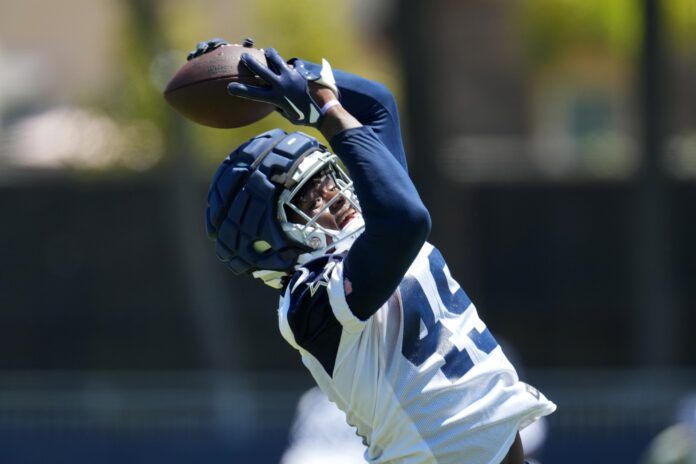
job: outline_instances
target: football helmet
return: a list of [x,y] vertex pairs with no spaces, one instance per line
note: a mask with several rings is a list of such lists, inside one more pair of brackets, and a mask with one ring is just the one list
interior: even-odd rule
[[[206,212],[206,225],[208,236],[216,241],[216,254],[236,274],[251,274],[273,287],[280,288],[284,277],[293,272],[296,266],[326,253],[344,251],[364,229],[360,207],[351,180],[340,164],[337,156],[331,153],[314,138],[301,132],[286,133],[278,128],[257,136],[241,145],[224,160],[212,179],[208,194],[208,206]],[[337,191],[311,218],[292,202],[314,175],[331,175]],[[358,214],[340,230],[333,230],[318,223],[320,215],[342,198],[349,202]],[[305,223],[291,222],[288,217],[293,213]]]

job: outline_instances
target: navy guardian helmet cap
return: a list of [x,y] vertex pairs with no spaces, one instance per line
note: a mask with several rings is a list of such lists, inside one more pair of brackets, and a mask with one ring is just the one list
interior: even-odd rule
[[[286,133],[278,128],[252,138],[232,152],[222,163],[213,177],[209,190],[206,217],[207,234],[216,242],[216,254],[236,274],[252,274],[275,286],[258,272],[277,277],[291,272],[302,256],[322,254],[335,244],[356,234],[356,226],[343,231],[334,231],[323,227],[316,222],[317,217],[334,202],[328,202],[317,215],[311,218],[303,214],[291,203],[294,196],[313,175],[330,169],[342,196],[360,212],[351,181],[338,163],[338,158],[321,145],[317,139],[301,132]],[[305,224],[290,223],[287,218],[290,208],[304,218]]]

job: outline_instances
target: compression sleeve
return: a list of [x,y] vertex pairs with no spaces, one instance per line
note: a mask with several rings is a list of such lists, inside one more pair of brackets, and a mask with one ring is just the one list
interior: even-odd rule
[[344,277],[349,280],[351,291],[346,293],[346,300],[351,311],[362,320],[369,318],[394,292],[425,241],[430,231],[430,217],[407,173],[376,135],[373,128],[365,126],[341,132],[332,138],[331,146],[347,167],[353,181],[365,223],[365,230],[352,245],[345,259]]
[[385,85],[343,71],[337,70],[335,74],[336,81],[340,91],[340,102],[345,109],[365,126],[371,127],[376,136],[403,168],[407,171],[407,164],[402,139],[398,114],[398,109],[394,97]]
[[[375,135],[388,151],[405,170],[407,170],[407,164],[402,140],[397,106],[394,97],[385,85],[339,70],[334,70],[334,76],[340,92],[340,104],[362,124],[371,128]],[[305,66],[318,75],[321,70],[321,65],[304,61]]]

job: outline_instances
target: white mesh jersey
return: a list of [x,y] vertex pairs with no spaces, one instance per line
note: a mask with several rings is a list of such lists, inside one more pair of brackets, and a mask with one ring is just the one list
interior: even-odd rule
[[517,374],[464,292],[451,277],[439,251],[426,242],[392,297],[365,322],[357,318],[346,303],[342,260],[341,256],[327,256],[306,264],[293,277],[280,300],[279,325],[283,337],[301,353],[302,360],[326,395],[345,413],[348,423],[355,426],[367,445],[364,457],[368,462],[411,464],[440,463],[497,464],[504,458],[518,430],[555,410],[556,406],[535,389],[519,381]]

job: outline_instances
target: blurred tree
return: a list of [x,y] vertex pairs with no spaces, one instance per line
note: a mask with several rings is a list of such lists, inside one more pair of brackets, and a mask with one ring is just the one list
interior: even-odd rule
[[[180,54],[182,63],[187,51],[192,49],[198,41],[219,36],[231,41],[241,42],[245,37],[254,38],[257,47],[274,46],[284,58],[299,57],[316,62],[325,56],[335,68],[341,68],[383,82],[398,93],[398,83],[395,78],[394,65],[390,57],[371,51],[358,35],[357,25],[350,20],[349,3],[336,0],[301,0],[290,2],[278,0],[239,0],[229,7],[202,8],[189,2],[167,3],[167,9],[162,14],[164,32],[168,41]],[[231,130],[222,130],[191,124],[193,143],[198,158],[203,164],[214,166],[235,147],[253,136],[276,127],[289,131],[303,130],[321,139],[321,134],[313,129],[293,126],[278,114],[274,113],[253,125]],[[225,15],[222,27],[217,25],[220,15]]]
[[392,59],[384,54],[384,47],[376,47],[364,43],[358,33],[358,25],[346,18],[354,17],[349,10],[350,3],[334,0],[327,5],[326,0],[303,0],[296,2],[273,0],[216,2],[212,0],[190,1],[128,0],[120,3],[120,33],[116,39],[118,52],[114,58],[118,63],[113,91],[92,104],[114,119],[122,129],[120,133],[122,152],[119,159],[109,165],[113,170],[123,166],[141,170],[154,166],[157,160],[171,156],[168,148],[179,123],[183,123],[189,132],[191,150],[195,155],[191,162],[200,167],[205,167],[206,173],[234,148],[255,135],[276,127],[289,131],[304,130],[321,139],[321,134],[309,128],[294,127],[276,112],[251,126],[229,130],[213,129],[185,121],[170,108],[162,97],[162,90],[173,73],[184,63],[186,55],[199,41],[218,36],[240,43],[246,36],[254,38],[258,47],[275,46],[286,59],[296,56],[313,61],[326,57],[335,68],[342,68],[385,83],[397,94],[399,87]]
[[552,65],[558,60],[571,53],[575,49],[590,49],[612,54],[615,58],[632,59],[638,54],[640,43],[640,4],[634,0],[615,0],[608,2],[600,0],[531,0],[518,3],[520,21],[527,44],[527,50],[533,65]]
[[[641,2],[634,0],[529,0],[517,3],[520,12],[519,17],[527,44],[527,49],[534,64],[547,66],[577,48],[590,48],[612,54],[614,58],[634,59],[640,51],[642,28]],[[660,8],[663,12],[666,33],[679,50],[693,52],[696,42],[696,3],[692,0],[669,0],[660,3]]]
[[671,0],[660,3],[664,12],[664,17],[666,34],[670,41],[675,45],[677,50],[689,54],[693,57],[693,54],[696,49],[696,3],[692,0]]
[[123,12],[122,33],[118,38],[121,44],[120,53],[116,58],[120,64],[121,77],[120,86],[112,105],[116,115],[122,118],[140,119],[144,118],[156,123],[159,127],[163,127],[167,117],[165,113],[168,109],[163,99],[150,78],[150,68],[153,59],[165,44],[165,39],[158,34],[159,24],[158,12],[156,3],[151,1],[127,0],[123,5]]
[[[113,86],[109,92],[91,101],[87,106],[95,109],[93,117],[104,116],[113,124],[114,130],[108,136],[109,140],[103,143],[106,149],[111,150],[114,154],[108,162],[98,165],[99,168],[108,168],[112,172],[124,168],[139,171],[146,170],[156,165],[165,152],[165,136],[169,119],[167,106],[151,77],[151,68],[153,59],[164,44],[163,38],[158,34],[159,24],[157,4],[151,1],[128,0],[120,3],[119,30],[115,55],[112,59],[117,63]],[[95,167],[88,163],[82,163],[75,166],[83,168]]]

